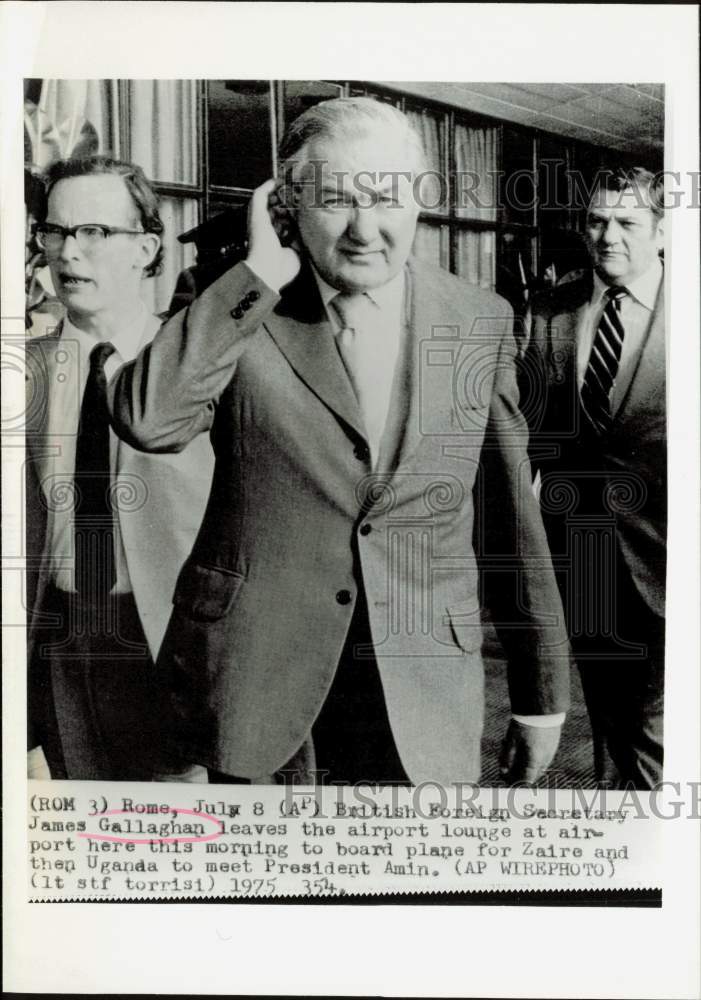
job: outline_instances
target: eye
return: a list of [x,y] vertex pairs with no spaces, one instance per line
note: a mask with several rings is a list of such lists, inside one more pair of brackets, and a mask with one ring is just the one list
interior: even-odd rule
[[79,226],[79,231],[86,240],[96,241],[103,239],[105,235],[105,231],[101,227],[93,225],[85,225],[80,227]]

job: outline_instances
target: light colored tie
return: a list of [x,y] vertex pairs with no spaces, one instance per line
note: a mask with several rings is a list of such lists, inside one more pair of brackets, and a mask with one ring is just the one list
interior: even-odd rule
[[373,466],[377,464],[381,440],[388,414],[398,347],[396,338],[382,328],[382,312],[365,293],[340,293],[331,301],[342,327],[336,336],[337,345],[355,392],[367,434]]

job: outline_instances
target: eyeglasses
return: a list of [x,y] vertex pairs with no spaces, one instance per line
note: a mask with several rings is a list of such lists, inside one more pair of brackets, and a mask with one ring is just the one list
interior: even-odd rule
[[49,252],[55,252],[61,249],[66,239],[71,235],[76,241],[81,252],[89,253],[99,249],[109,237],[120,234],[131,235],[143,234],[144,230],[132,230],[97,224],[84,224],[72,227],[64,227],[48,223],[35,224],[33,229],[38,245],[43,249]]

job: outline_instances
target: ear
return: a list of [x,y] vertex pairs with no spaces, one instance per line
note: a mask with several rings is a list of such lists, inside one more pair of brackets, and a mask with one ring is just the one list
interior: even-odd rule
[[161,239],[157,234],[151,233],[144,233],[135,240],[136,256],[134,267],[143,270],[149,266],[155,258],[161,245]]
[[664,249],[664,220],[660,219],[657,224],[655,234],[656,249],[659,251]]

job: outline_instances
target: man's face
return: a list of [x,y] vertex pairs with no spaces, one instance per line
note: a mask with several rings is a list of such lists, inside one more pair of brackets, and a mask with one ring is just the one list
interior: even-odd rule
[[[46,253],[57,295],[71,316],[78,318],[95,318],[102,314],[123,312],[131,307],[138,296],[143,269],[153,259],[158,247],[158,238],[152,234],[134,235],[116,234],[105,239],[89,251],[81,251],[74,236],[67,237],[57,250]],[[70,178],[56,182],[49,195],[47,217],[47,223],[68,227],[91,223],[126,229],[140,229],[138,210],[122,178],[116,175],[98,174]]]
[[631,188],[621,192],[600,190],[595,195],[587,215],[585,239],[595,269],[603,281],[610,285],[625,286],[643,274],[654,262],[662,245],[663,235],[662,223],[656,219],[648,205],[644,194]]
[[382,286],[401,271],[410,253],[415,233],[418,210],[413,194],[411,172],[414,167],[404,139],[399,136],[372,134],[344,142],[326,139],[312,141],[306,152],[307,165],[299,175],[305,182],[299,197],[296,218],[301,241],[322,277],[332,286],[342,291],[361,292]]

